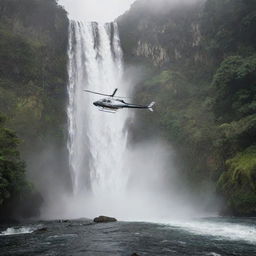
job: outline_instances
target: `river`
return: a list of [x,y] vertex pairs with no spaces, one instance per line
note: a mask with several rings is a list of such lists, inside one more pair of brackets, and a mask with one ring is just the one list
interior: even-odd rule
[[[200,219],[177,221],[171,221],[164,223],[128,222],[120,222],[99,224],[95,224],[90,220],[86,219],[59,221],[38,221],[12,225],[0,225],[0,232],[1,256],[8,256],[21,255],[32,256],[38,255],[51,256],[59,255],[66,256],[104,256],[108,255],[115,256],[129,256],[133,254],[154,256],[159,255],[168,255],[182,256],[186,255],[223,256],[252,256],[256,255],[256,218],[207,218],[205,219]],[[46,231],[36,231],[39,229],[45,227]]]

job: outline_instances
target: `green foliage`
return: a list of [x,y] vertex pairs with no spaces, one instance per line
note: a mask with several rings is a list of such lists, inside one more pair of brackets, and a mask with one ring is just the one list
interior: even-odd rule
[[22,146],[23,151],[30,152],[31,148],[30,142],[32,137],[39,148],[42,143],[48,138],[63,143],[64,133],[64,124],[66,121],[65,105],[66,101],[66,84],[67,76],[66,72],[67,58],[66,54],[68,39],[68,20],[65,11],[53,0],[26,0],[22,1],[16,0],[4,0],[0,2],[0,111],[4,112],[8,117],[8,126],[17,132],[24,142]]
[[[245,58],[238,56],[232,56],[225,59],[221,64],[214,77],[213,85],[216,89],[216,94],[214,108],[215,113],[219,120],[224,122],[238,119],[250,114],[255,113],[256,109],[256,55],[252,55],[252,56]],[[225,112],[222,110],[225,109]]]
[[[171,69],[163,71],[146,80],[138,92],[136,92],[138,99],[143,100],[145,104],[153,99],[157,102],[155,113],[140,113],[140,116],[137,120],[140,129],[136,130],[137,141],[139,136],[144,136],[147,130],[146,137],[156,134],[155,130],[159,130],[164,138],[168,139],[180,154],[190,165],[189,169],[186,169],[185,164],[181,164],[183,173],[190,182],[190,185],[197,189],[199,184],[208,179],[212,175],[211,171],[216,169],[215,157],[213,149],[213,142],[210,138],[216,138],[216,131],[213,114],[209,112],[211,104],[211,100],[206,95],[204,90],[200,90],[196,91],[197,86],[190,81],[186,74]],[[140,131],[144,131],[142,135],[139,135]],[[211,170],[210,172],[206,172],[206,169]]]
[[[147,103],[153,99],[157,102],[155,113],[138,113],[137,123],[138,127],[135,132],[136,141],[146,139],[157,131],[159,135],[169,140],[175,148],[179,156],[178,166],[192,187],[197,187],[202,183],[212,180],[221,187],[220,191],[226,197],[229,210],[235,214],[255,214],[255,203],[256,194],[255,190],[246,189],[246,185],[240,185],[239,180],[236,175],[231,187],[231,181],[235,170],[234,163],[229,159],[237,159],[239,168],[243,165],[247,169],[237,176],[242,176],[244,184],[255,186],[256,179],[251,177],[249,184],[245,174],[250,168],[244,163],[251,160],[256,156],[248,153],[247,149],[256,144],[256,9],[256,1],[246,0],[207,0],[202,4],[168,7],[167,0],[163,0],[161,11],[153,9],[149,0],[146,5],[144,0],[138,0],[129,12],[118,19],[120,33],[126,59],[129,63],[153,65],[153,59],[159,56],[149,51],[136,57],[139,42],[156,48],[160,47],[166,50],[168,61],[164,65],[160,65],[139,84],[136,93],[137,98]],[[248,156],[238,157],[238,152],[244,152]]]
[[234,144],[238,144],[242,146],[244,149],[244,147],[248,147],[252,142],[254,142],[256,131],[256,115],[254,114],[241,119],[237,121],[234,121],[230,123],[225,123],[220,125],[218,131],[219,129],[219,135],[225,138],[225,143],[229,142],[229,143],[233,141]]
[[248,214],[256,212],[256,186],[255,182],[256,176],[256,146],[251,146],[242,152],[238,153],[235,157],[226,161],[227,167],[227,171],[222,174],[218,182],[218,187],[221,192],[228,198],[228,201],[233,210],[240,214]]
[[1,118],[0,125],[0,207],[6,203],[6,201],[13,199],[18,196],[21,197],[24,192],[28,189],[28,184],[25,178],[25,167],[24,162],[21,162],[18,150],[19,141],[15,134],[4,126],[3,118]]
[[152,78],[151,80],[147,81],[146,80],[146,85],[164,84],[170,80],[171,80],[172,76],[171,72],[167,70],[163,71],[162,71],[160,75],[157,76]]
[[233,171],[232,180],[235,180],[238,176],[243,175],[244,175],[248,178],[250,185],[251,189],[256,189],[256,187],[253,181],[254,177],[256,174],[256,148],[255,146],[251,146],[243,152],[242,153],[238,153],[233,159],[227,160],[227,166]]
[[255,50],[255,27],[256,23],[255,16],[256,5],[255,1],[247,0],[208,0],[205,4],[204,11],[202,14],[202,33],[204,37],[204,45],[214,59],[222,60],[224,56],[232,54],[234,52],[240,52],[241,50],[246,48]]
[[[24,164],[19,158],[18,147],[26,161],[32,153],[36,154],[42,151],[46,141],[51,141],[52,145],[60,148],[64,146],[66,115],[65,109],[66,99],[66,87],[67,75],[66,71],[67,61],[68,27],[68,20],[65,10],[58,6],[56,0],[0,0],[0,111],[6,115],[6,127],[14,131],[21,139],[21,145],[15,134],[6,128],[0,127],[0,205],[0,218],[18,212],[18,207],[21,215],[27,216],[37,208],[41,199],[39,195],[31,190],[31,186],[25,180],[25,169]],[[22,201],[22,197],[27,198],[26,202]]]

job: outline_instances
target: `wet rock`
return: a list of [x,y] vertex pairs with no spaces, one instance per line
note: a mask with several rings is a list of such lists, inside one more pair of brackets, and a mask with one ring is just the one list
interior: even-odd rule
[[68,220],[61,220],[63,219],[57,221],[60,223],[68,223],[72,221]]
[[45,227],[38,229],[34,232],[39,232],[37,233],[43,232],[47,232],[49,230]]
[[94,219],[95,224],[96,223],[102,223],[115,222],[118,220],[112,217],[102,216],[100,216]]

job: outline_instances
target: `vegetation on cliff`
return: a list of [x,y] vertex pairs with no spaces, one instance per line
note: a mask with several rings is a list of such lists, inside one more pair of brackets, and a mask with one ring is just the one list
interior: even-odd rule
[[[148,129],[158,129],[164,137],[171,141],[179,153],[180,158],[179,164],[181,172],[195,190],[206,181],[213,181],[216,185],[217,192],[222,194],[226,201],[225,212],[241,215],[255,215],[256,203],[255,199],[256,193],[255,164],[256,124],[255,120],[256,100],[256,44],[255,40],[256,22],[256,2],[244,0],[216,0],[198,1],[192,4],[169,5],[168,1],[162,0],[158,8],[152,8],[151,4],[156,5],[156,1],[149,1],[146,6],[144,0],[139,0],[132,6],[131,10],[118,19],[121,38],[124,50],[126,63],[146,66],[147,74],[144,80],[138,84],[136,94],[146,102],[153,98],[157,103],[157,109],[153,116],[141,112],[138,120],[137,139],[141,139],[153,133]],[[148,131],[139,134],[140,130]]]
[[[33,157],[44,151],[49,143],[59,152],[64,146],[66,116],[65,109],[67,72],[66,74],[67,58],[66,54],[68,41],[68,19],[65,11],[53,0],[0,0],[0,110],[6,117],[6,126],[16,132],[23,142],[18,145],[23,157],[28,163],[28,173],[32,173],[40,178],[41,173],[46,172],[41,168],[42,163],[36,159],[37,163],[35,165],[31,164]],[[10,177],[9,183],[16,186],[15,191],[19,191],[22,186],[26,188],[25,177],[25,168],[23,164],[16,159],[9,158],[10,164],[13,162],[14,168],[10,168],[4,172]],[[14,138],[12,143],[16,143],[15,150],[17,150],[16,136],[8,130],[2,130],[5,134]],[[16,169],[19,176],[19,183],[15,181],[15,175],[11,175]],[[13,195],[13,192],[6,192],[4,198],[10,201],[9,194]],[[58,158],[57,152],[53,152],[53,157]],[[1,144],[0,150],[4,150],[5,145]],[[45,160],[42,155],[42,161],[47,161]]]
[[0,182],[0,189],[1,187],[0,196],[0,205],[4,204],[7,199],[14,196],[15,194],[24,189],[26,183],[25,180],[25,168],[24,163],[20,160],[19,153],[17,148],[19,141],[14,133],[4,127],[4,120],[1,116],[0,123]]
[[26,0],[22,1],[14,0],[2,0],[0,4],[0,107],[0,111],[4,112],[8,118],[8,125],[14,129],[24,140],[23,147],[28,146],[29,151],[31,140],[43,141],[48,136],[62,137],[63,133],[61,125],[65,124],[65,108],[63,107],[66,99],[66,92],[65,87],[67,75],[66,70],[67,57],[66,53],[68,37],[68,20],[65,12],[62,8],[58,6],[54,0]]
[[18,217],[30,216],[36,214],[38,210],[37,207],[30,208],[32,203],[36,204],[40,204],[41,197],[35,192],[31,184],[27,182],[25,174],[25,163],[20,159],[20,155],[18,150],[18,146],[20,142],[15,133],[5,127],[5,119],[0,115],[0,219],[4,218],[5,219],[20,216]]

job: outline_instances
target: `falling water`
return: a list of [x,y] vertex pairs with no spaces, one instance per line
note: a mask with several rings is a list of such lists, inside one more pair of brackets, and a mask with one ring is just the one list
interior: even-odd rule
[[69,99],[68,109],[69,127],[69,139],[68,143],[70,170],[72,179],[73,189],[72,196],[61,204],[65,209],[60,211],[68,217],[92,217],[99,214],[111,215],[127,220],[153,220],[166,219],[197,214],[197,208],[189,196],[183,196],[180,184],[176,178],[176,172],[173,163],[173,152],[163,141],[156,140],[144,142],[127,149],[127,131],[124,124],[132,111],[123,110],[115,114],[105,113],[97,110],[92,103],[102,96],[87,93],[82,90],[86,89],[102,93],[110,94],[118,87],[120,94],[129,96],[129,86],[123,79],[122,53],[118,33],[118,26],[114,23],[103,24],[97,23],[70,22],[69,35],[69,85],[68,89]]
[[123,173],[123,155],[126,145],[126,133],[124,130],[124,125],[127,118],[127,112],[112,114],[98,111],[92,103],[100,97],[83,91],[85,89],[92,90],[97,92],[111,94],[117,87],[120,92],[125,95],[129,92],[122,82],[123,67],[122,64],[122,53],[120,45],[117,25],[114,23],[101,24],[93,22],[91,23],[84,23],[71,21],[69,31],[69,85],[68,89],[69,99],[68,111],[69,125],[69,140],[68,144],[70,165],[74,196],[82,193],[91,191],[96,196],[101,196],[107,193],[112,194],[120,193],[125,186],[126,178]]

